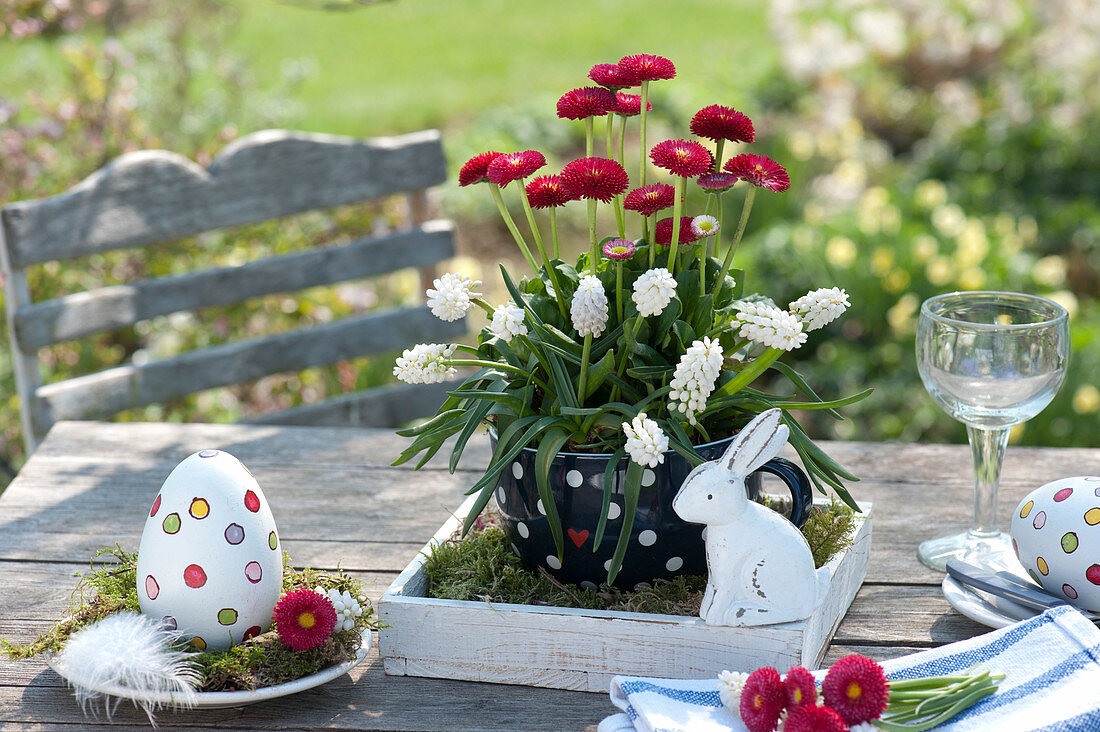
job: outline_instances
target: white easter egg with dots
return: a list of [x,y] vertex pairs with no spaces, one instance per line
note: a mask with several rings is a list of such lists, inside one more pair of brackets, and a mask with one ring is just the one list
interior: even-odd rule
[[1080,476],[1057,480],[1046,484],[1028,494],[1016,508],[1011,521],[1011,536],[1016,554],[1028,574],[1047,591],[1089,610],[1100,611],[1100,476]]
[[199,649],[223,649],[269,630],[273,610],[282,593],[283,567],[281,546],[272,513],[261,489],[249,470],[235,456],[220,450],[204,450],[187,457],[170,473],[151,505],[142,534],[137,563],[137,590],[142,613],[158,620]]

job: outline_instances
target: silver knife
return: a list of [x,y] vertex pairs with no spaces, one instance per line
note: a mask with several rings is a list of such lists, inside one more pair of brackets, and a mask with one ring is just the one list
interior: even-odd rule
[[963,584],[1010,600],[1026,607],[1042,611],[1052,607],[1069,604],[1066,600],[1049,593],[1037,586],[1026,585],[1015,579],[1010,580],[992,571],[958,560],[948,560],[946,569],[948,574]]

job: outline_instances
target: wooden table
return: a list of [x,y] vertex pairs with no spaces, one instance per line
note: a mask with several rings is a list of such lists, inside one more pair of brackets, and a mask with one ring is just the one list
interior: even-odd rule
[[[238,456],[254,473],[272,505],[285,547],[296,564],[333,569],[338,562],[364,581],[374,601],[459,503],[487,459],[488,441],[472,442],[458,472],[450,476],[443,461],[418,472],[388,466],[404,441],[382,430],[224,425],[60,423],[56,426],[0,499],[0,636],[25,643],[64,614],[75,578],[96,548],[115,544],[136,550],[148,505],[172,467],[193,451],[216,446]],[[857,498],[875,501],[874,538],[867,580],[835,636],[826,662],[855,651],[881,660],[983,633],[986,629],[956,613],[940,595],[940,576],[920,566],[914,554],[920,540],[967,526],[972,499],[969,450],[964,446],[851,443],[821,443],[833,455],[864,479],[852,488]],[[268,703],[237,709],[159,714],[161,728],[212,728],[414,730],[592,730],[601,718],[615,711],[606,695],[384,675],[375,649],[366,662],[347,675],[318,689]],[[60,678],[38,659],[26,662],[0,661],[0,728],[92,728]],[[1024,493],[1054,477],[1100,473],[1100,449],[1013,448],[1009,450],[1003,474],[1001,524]],[[145,715],[125,704],[114,715],[112,725],[146,727]]]

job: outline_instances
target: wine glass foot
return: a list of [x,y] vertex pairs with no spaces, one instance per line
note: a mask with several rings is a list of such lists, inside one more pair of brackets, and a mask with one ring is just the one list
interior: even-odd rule
[[957,534],[927,540],[919,544],[918,557],[921,563],[936,571],[946,571],[946,561],[956,559],[990,569],[1012,569],[1019,566],[1008,535],[1002,532],[977,534],[972,532],[964,532]]

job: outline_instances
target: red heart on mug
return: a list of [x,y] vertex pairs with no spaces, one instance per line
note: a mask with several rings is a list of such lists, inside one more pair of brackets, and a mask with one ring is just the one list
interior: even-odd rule
[[567,532],[570,538],[578,548],[581,547],[589,536],[589,530],[583,530],[578,532],[571,528],[567,530]]

